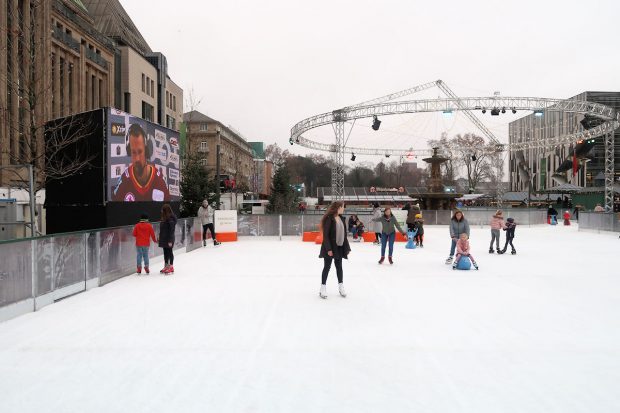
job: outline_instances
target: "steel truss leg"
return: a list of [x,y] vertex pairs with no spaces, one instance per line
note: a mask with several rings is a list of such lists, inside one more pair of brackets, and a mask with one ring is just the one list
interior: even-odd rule
[[344,138],[345,122],[340,121],[334,123],[333,126],[336,138],[333,153],[332,151],[333,158],[332,175],[331,173],[332,183],[332,192],[333,200],[344,201]]
[[606,212],[613,212],[613,206],[614,194],[613,190],[614,178],[614,133],[613,131],[605,135],[605,200],[604,198]]

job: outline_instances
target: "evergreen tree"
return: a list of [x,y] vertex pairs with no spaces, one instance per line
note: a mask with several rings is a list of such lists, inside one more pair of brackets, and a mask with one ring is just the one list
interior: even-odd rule
[[185,159],[185,163],[182,170],[182,179],[180,183],[181,201],[181,217],[192,217],[196,216],[199,208],[202,204],[203,200],[207,199],[209,203],[216,202],[219,204],[216,193],[216,183],[214,177],[210,177],[210,173],[200,164],[200,160],[197,156],[188,155]]
[[291,186],[290,181],[290,175],[285,162],[281,162],[276,165],[271,191],[269,210],[275,213],[286,213],[295,211],[296,207],[297,195]]

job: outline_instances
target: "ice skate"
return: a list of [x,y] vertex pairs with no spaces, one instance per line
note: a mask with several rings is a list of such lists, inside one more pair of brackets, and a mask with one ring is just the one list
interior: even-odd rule
[[146,274],[150,274],[150,270],[148,266],[145,266],[144,269]]
[[324,299],[326,299],[327,298],[326,285],[322,284],[320,288],[319,296]]
[[498,253],[496,254],[501,254],[502,253],[500,249],[498,247],[496,251]]
[[507,251],[505,250],[497,250],[497,254],[500,255],[505,253]]
[[473,261],[472,262],[472,263],[475,269],[477,270],[479,269],[477,263]]
[[221,244],[221,242],[220,242],[215,239],[213,241],[214,246],[217,246]]
[[160,270],[160,274],[164,274],[168,266],[166,264],[165,267]]
[[452,270],[456,270],[457,264],[456,260],[452,265]]
[[447,265],[451,264],[453,260],[453,256],[450,256],[446,259],[445,264]]
[[339,293],[344,299],[347,295],[344,288],[343,283],[339,283],[339,287],[338,285],[339,291]]
[[393,260],[391,256],[389,256],[388,259],[389,263],[392,264],[393,264]]
[[141,270],[142,270],[141,266],[137,266],[137,274],[141,274]]
[[515,249],[514,248],[511,252],[512,255],[516,255],[517,253]]
[[489,251],[490,254],[493,254],[494,252],[493,248],[490,248]]
[[380,264],[382,264],[384,262],[385,258],[383,255],[378,262]]
[[203,240],[203,247],[206,247],[206,240]]
[[373,245],[380,245],[380,242],[376,240],[373,242]]

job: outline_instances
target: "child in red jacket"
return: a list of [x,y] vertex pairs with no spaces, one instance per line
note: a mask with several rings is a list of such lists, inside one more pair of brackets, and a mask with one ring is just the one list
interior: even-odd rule
[[149,266],[149,260],[148,253],[151,239],[155,242],[157,242],[153,228],[148,219],[148,215],[142,214],[139,221],[135,226],[133,230],[133,235],[136,239],[137,261],[137,273],[141,275],[142,265],[142,258],[144,261],[144,267],[146,275],[150,273]]

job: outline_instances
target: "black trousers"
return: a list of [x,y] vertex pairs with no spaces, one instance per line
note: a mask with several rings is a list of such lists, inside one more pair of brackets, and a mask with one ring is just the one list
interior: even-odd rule
[[381,236],[381,232],[375,232],[377,242],[380,242]]
[[[342,258],[336,258],[328,256],[324,256],[324,267],[322,273],[322,284],[325,285],[328,277],[332,262],[333,260],[335,265],[337,274],[338,282],[341,283],[343,282]],[[338,247],[340,253],[340,257],[344,256],[343,255],[343,247]]]
[[206,240],[207,229],[208,230],[212,231],[211,232],[212,239],[215,240],[216,238],[216,236],[213,223],[208,223],[210,224],[204,224],[202,225],[203,229],[202,238],[204,240]]
[[173,249],[171,248],[165,247],[163,248],[164,256],[164,260],[166,265],[173,265],[174,258]]
[[515,237],[507,237],[506,240],[505,245],[503,249],[503,251],[506,251],[509,243],[513,251],[515,248],[512,242],[514,238]]

